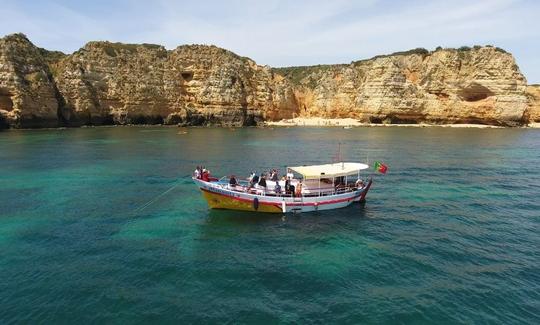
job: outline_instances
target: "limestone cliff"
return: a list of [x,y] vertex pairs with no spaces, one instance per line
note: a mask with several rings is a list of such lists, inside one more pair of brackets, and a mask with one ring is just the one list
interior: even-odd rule
[[494,47],[482,47],[455,49],[439,49],[432,52],[422,49],[418,49],[351,63],[344,65],[286,68],[276,69],[277,73],[282,73],[298,86],[296,91],[302,115],[329,117],[351,117],[373,123],[477,123],[514,126],[523,124],[528,106],[528,99],[526,95],[526,80],[519,70],[512,55]]
[[62,110],[61,117],[67,124],[140,123],[180,123],[192,125],[210,124],[233,125],[251,125],[268,118],[274,118],[278,110],[282,116],[291,116],[296,109],[295,96],[287,81],[274,75],[269,67],[260,66],[251,60],[214,46],[203,46],[199,45],[181,46],[171,51],[157,45],[135,45],[104,42],[90,42],[83,48],[61,62],[55,75],[58,87],[66,103]]
[[139,45],[104,42],[90,42],[72,55],[64,56],[56,52],[46,52],[37,48],[22,34],[8,36],[2,39],[0,45],[0,112],[7,124],[16,127],[68,125],[67,126],[135,123],[201,125],[253,125],[264,120],[291,117],[297,109],[293,88],[286,79],[274,73],[269,67],[257,65],[254,61],[217,47],[197,45],[181,46],[171,51],[157,45],[143,44]]
[[527,87],[527,93],[529,97],[529,101],[528,120],[531,123],[540,123],[540,85],[531,85]]
[[511,54],[491,46],[456,49],[438,49],[432,52],[420,49],[340,65],[282,68],[273,69],[215,46],[185,45],[170,51],[159,45],[92,42],[70,55],[37,48],[21,33],[0,38],[0,127],[42,127],[140,123],[151,124],[214,125],[253,125],[266,120],[277,120],[295,116],[348,117],[376,123],[478,123],[513,126],[539,120],[539,87],[528,86]]
[[0,126],[27,127],[54,127],[58,125],[57,111],[58,107],[58,93],[44,57],[48,52],[37,48],[22,34],[13,34],[0,39]]

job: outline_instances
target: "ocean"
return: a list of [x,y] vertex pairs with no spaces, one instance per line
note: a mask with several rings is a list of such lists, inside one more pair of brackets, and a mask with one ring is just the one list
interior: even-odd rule
[[[0,323],[323,323],[466,323],[539,324],[540,316],[540,129],[473,129],[388,127],[330,128],[244,128],[102,127],[94,128],[0,131]],[[245,178],[253,170],[258,172],[292,165],[331,162],[340,145],[344,160],[362,162],[383,161],[389,168],[387,175],[373,173],[374,182],[365,205],[355,204],[343,209],[292,215],[210,210],[190,177],[196,165],[204,165],[216,176],[235,174]]]

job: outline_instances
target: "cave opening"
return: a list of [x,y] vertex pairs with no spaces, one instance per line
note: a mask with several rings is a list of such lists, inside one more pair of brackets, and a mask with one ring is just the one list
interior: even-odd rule
[[13,108],[13,102],[11,98],[13,95],[8,89],[0,87],[0,110],[11,111]]
[[458,96],[463,100],[469,102],[474,102],[482,100],[494,95],[494,93],[486,87],[476,83],[473,83],[468,86],[458,91]]
[[181,73],[181,75],[183,79],[183,80],[188,82],[192,80],[193,78],[193,72],[189,71],[185,71]]

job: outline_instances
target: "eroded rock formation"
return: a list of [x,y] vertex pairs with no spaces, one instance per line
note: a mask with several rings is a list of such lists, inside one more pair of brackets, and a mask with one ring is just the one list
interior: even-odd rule
[[431,52],[421,49],[354,62],[350,64],[272,69],[215,46],[185,45],[169,51],[158,45],[91,42],[70,56],[37,48],[21,33],[0,38],[0,127],[41,127],[118,124],[243,125],[253,125],[265,120],[278,120],[295,116],[350,117],[373,123],[478,123],[513,126],[539,120],[539,87],[528,86],[511,54],[491,46],[460,49],[439,49]]
[[22,33],[5,37],[0,45],[0,115],[10,126],[21,127],[66,125],[68,126],[112,124],[142,124],[225,125],[254,125],[261,121],[291,117],[297,108],[293,89],[288,80],[274,73],[269,67],[257,65],[254,61],[215,46],[185,45],[168,52],[163,46],[144,44],[138,45],[103,42],[90,42],[73,54],[63,57],[38,49]]
[[321,66],[277,69],[297,85],[297,95],[302,114],[309,116],[338,117],[353,117],[367,122],[384,123],[477,123],[514,126],[523,124],[528,106],[528,99],[526,95],[526,80],[519,70],[512,55],[494,47],[477,47],[470,49],[441,49],[431,52],[421,49],[355,62],[348,65]]
[[531,123],[540,123],[540,85],[531,85],[527,87],[527,93],[529,97],[529,107],[527,120]]
[[44,58],[47,52],[39,49],[29,42],[23,34],[14,34],[0,39],[0,127],[9,125],[15,127],[54,127],[58,125],[57,110],[58,106],[57,101],[58,94],[48,66]]

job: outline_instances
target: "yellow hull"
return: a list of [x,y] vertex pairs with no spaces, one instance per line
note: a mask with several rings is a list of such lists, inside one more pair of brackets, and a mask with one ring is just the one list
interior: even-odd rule
[[253,201],[246,200],[235,198],[233,198],[219,194],[210,192],[203,190],[203,194],[208,203],[209,206],[214,209],[226,209],[248,211],[266,212],[273,213],[281,213],[282,209],[275,205],[263,204],[259,204],[257,211],[254,207]]

